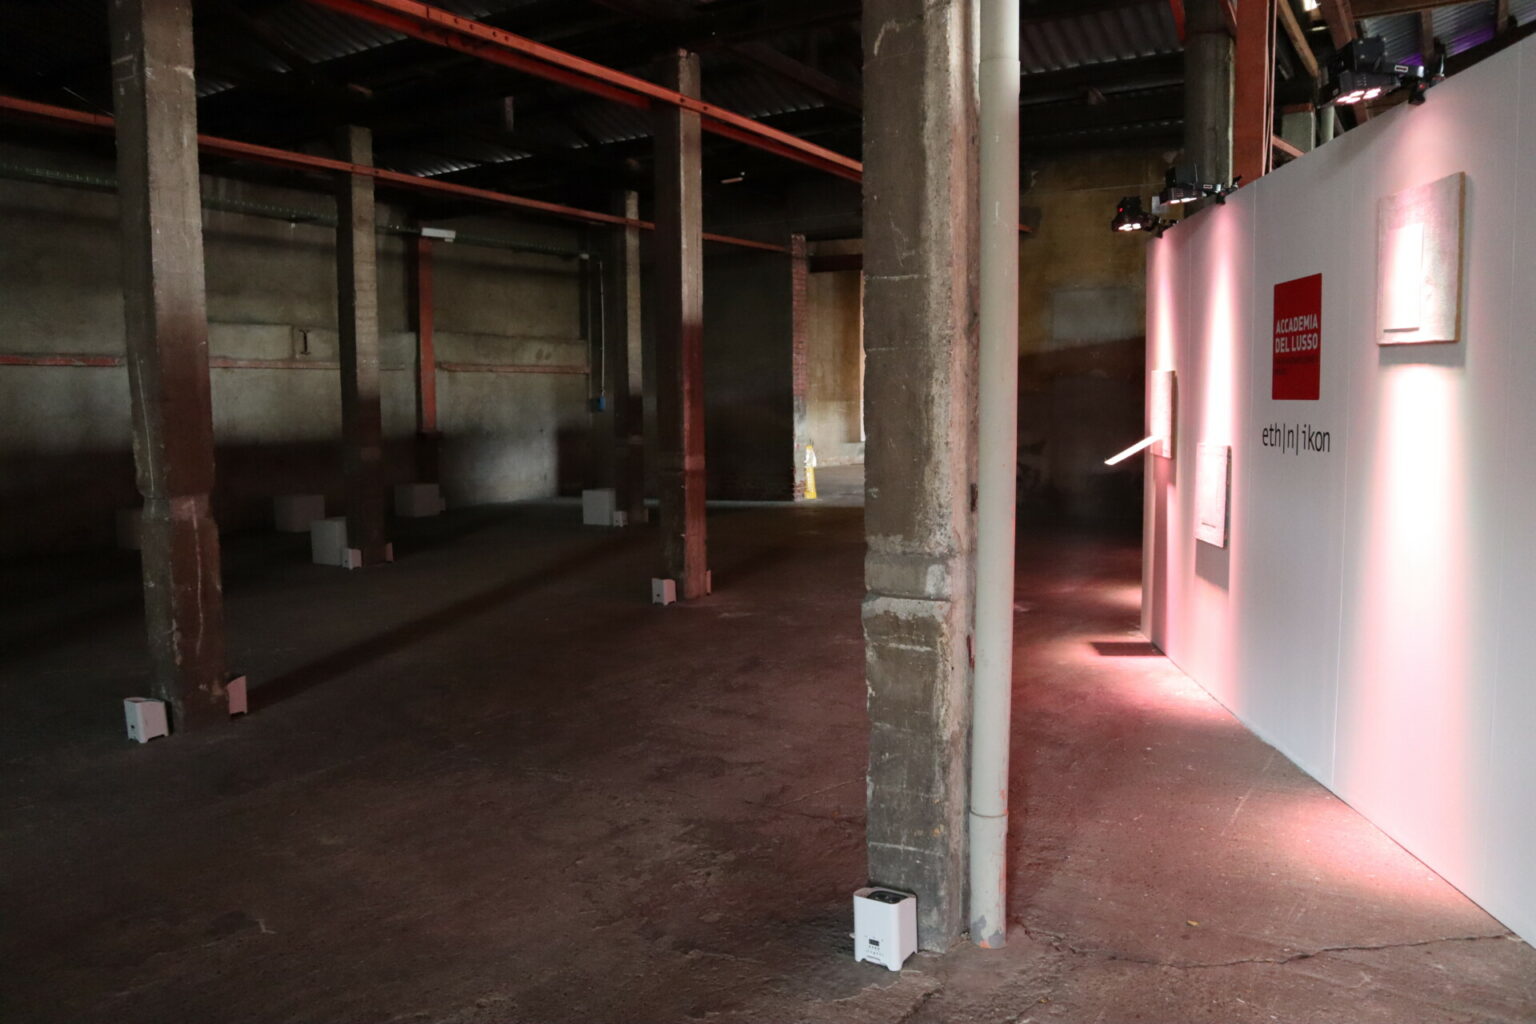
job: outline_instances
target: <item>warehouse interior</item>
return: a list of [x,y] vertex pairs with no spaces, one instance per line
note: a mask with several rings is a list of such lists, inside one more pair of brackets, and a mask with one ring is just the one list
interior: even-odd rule
[[[1536,235],[1510,170],[1535,153],[1536,0],[12,0],[0,16],[0,584],[10,596],[1,624],[0,1015],[7,1021],[1439,1021],[1536,1020],[1536,891],[1513,866],[1531,855],[1527,685],[1519,682],[1523,500],[1516,389],[1536,365],[1505,353],[1526,315],[1518,270]],[[1401,422],[1453,407],[1470,469],[1437,477],[1428,418],[1404,464],[1378,439],[1362,356],[1371,285],[1330,291],[1375,241],[1375,165],[1400,189],[1464,171],[1465,283],[1455,341],[1382,357],[1381,373],[1439,373],[1456,392],[1409,391]],[[1347,750],[1346,677],[1418,669],[1476,694],[1453,787],[1412,768],[1451,765],[1433,728],[1366,751],[1403,780],[1358,794],[1287,733],[1307,709],[1295,675],[1344,680],[1310,728]],[[1271,262],[1281,276],[1323,273],[1323,399],[1286,415],[1337,415],[1326,479],[1265,475],[1246,435],[1270,383],[1241,345],[1268,329]],[[916,953],[882,967],[849,907],[866,885],[913,896]],[[1402,526],[1390,498],[1417,504],[1464,490],[1470,514],[1437,526],[1506,539],[1497,556]],[[1229,444],[1220,551],[1190,523],[1197,451]],[[1406,635],[1484,643],[1469,623],[1498,608],[1487,650],[1419,657]],[[1349,558],[1366,546],[1360,566],[1406,593],[1382,627]],[[1263,531],[1320,510],[1344,524],[1318,555],[1297,555],[1312,531]],[[1404,484],[1374,505],[1348,502],[1373,453]],[[1412,805],[1467,808],[1451,845],[1412,816]],[[1344,604],[1339,637],[1276,609]],[[1158,428],[1156,376],[1177,370],[1176,427]],[[1444,709],[1419,692],[1380,704]],[[1351,103],[1351,73],[1383,84]]]

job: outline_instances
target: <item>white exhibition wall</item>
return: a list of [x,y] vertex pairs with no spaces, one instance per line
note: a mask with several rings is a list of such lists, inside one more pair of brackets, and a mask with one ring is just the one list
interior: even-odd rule
[[[1148,244],[1148,371],[1177,371],[1174,459],[1147,455],[1143,626],[1150,639],[1245,723],[1521,936],[1536,942],[1536,196],[1524,183],[1536,169],[1536,39],[1506,50],[1433,89],[1422,107],[1398,107],[1248,186]],[[1380,348],[1376,343],[1378,199],[1459,172],[1466,173],[1461,342]],[[1277,401],[1271,398],[1274,287],[1313,274],[1322,274],[1319,399]],[[1196,541],[1195,468],[1200,443],[1232,446],[1226,547]],[[1264,443],[1270,426],[1327,433],[1326,451],[1286,450]]]

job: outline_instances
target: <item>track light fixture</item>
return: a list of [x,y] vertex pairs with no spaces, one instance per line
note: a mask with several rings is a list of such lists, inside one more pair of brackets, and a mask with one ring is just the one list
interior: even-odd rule
[[1172,222],[1146,211],[1142,199],[1138,196],[1125,196],[1120,199],[1114,217],[1111,222],[1112,229],[1119,232],[1149,231],[1159,238]]
[[1380,36],[1354,39],[1328,59],[1326,79],[1320,95],[1321,104],[1351,105],[1371,100],[1399,89],[1408,89],[1410,104],[1423,104],[1428,87],[1444,78],[1444,53],[1436,55],[1434,69],[1429,69],[1430,55],[1425,54],[1425,66],[1393,64],[1385,57],[1385,42]]
[[1112,225],[1113,230],[1129,232],[1142,230],[1150,217],[1144,210],[1141,198],[1137,196],[1129,196],[1120,198]]
[[1218,203],[1224,202],[1225,195],[1234,190],[1234,185],[1216,182],[1206,182],[1201,180],[1199,168],[1195,163],[1170,167],[1165,174],[1165,186],[1158,196],[1158,202],[1163,206],[1181,205],[1209,197],[1215,198]]

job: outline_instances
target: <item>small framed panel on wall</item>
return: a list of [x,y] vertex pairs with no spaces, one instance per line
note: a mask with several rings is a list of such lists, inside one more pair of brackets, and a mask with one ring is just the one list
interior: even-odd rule
[[1460,341],[1462,291],[1462,240],[1465,194],[1465,173],[1457,173],[1380,199],[1378,207],[1377,276],[1377,342],[1381,345],[1452,343]]
[[1224,549],[1228,538],[1228,496],[1230,485],[1230,446],[1201,443],[1197,447],[1196,484],[1196,540]]
[[1175,370],[1155,370],[1151,374],[1151,390],[1148,414],[1150,435],[1155,438],[1152,451],[1155,456],[1172,459],[1174,454],[1174,433],[1176,390],[1176,377]]

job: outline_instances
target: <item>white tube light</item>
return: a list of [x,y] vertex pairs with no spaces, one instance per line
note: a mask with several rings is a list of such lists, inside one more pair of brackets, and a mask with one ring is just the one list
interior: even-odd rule
[[1156,435],[1151,435],[1109,458],[1103,461],[1106,466],[1115,466],[1133,455],[1146,449],[1161,439]]

